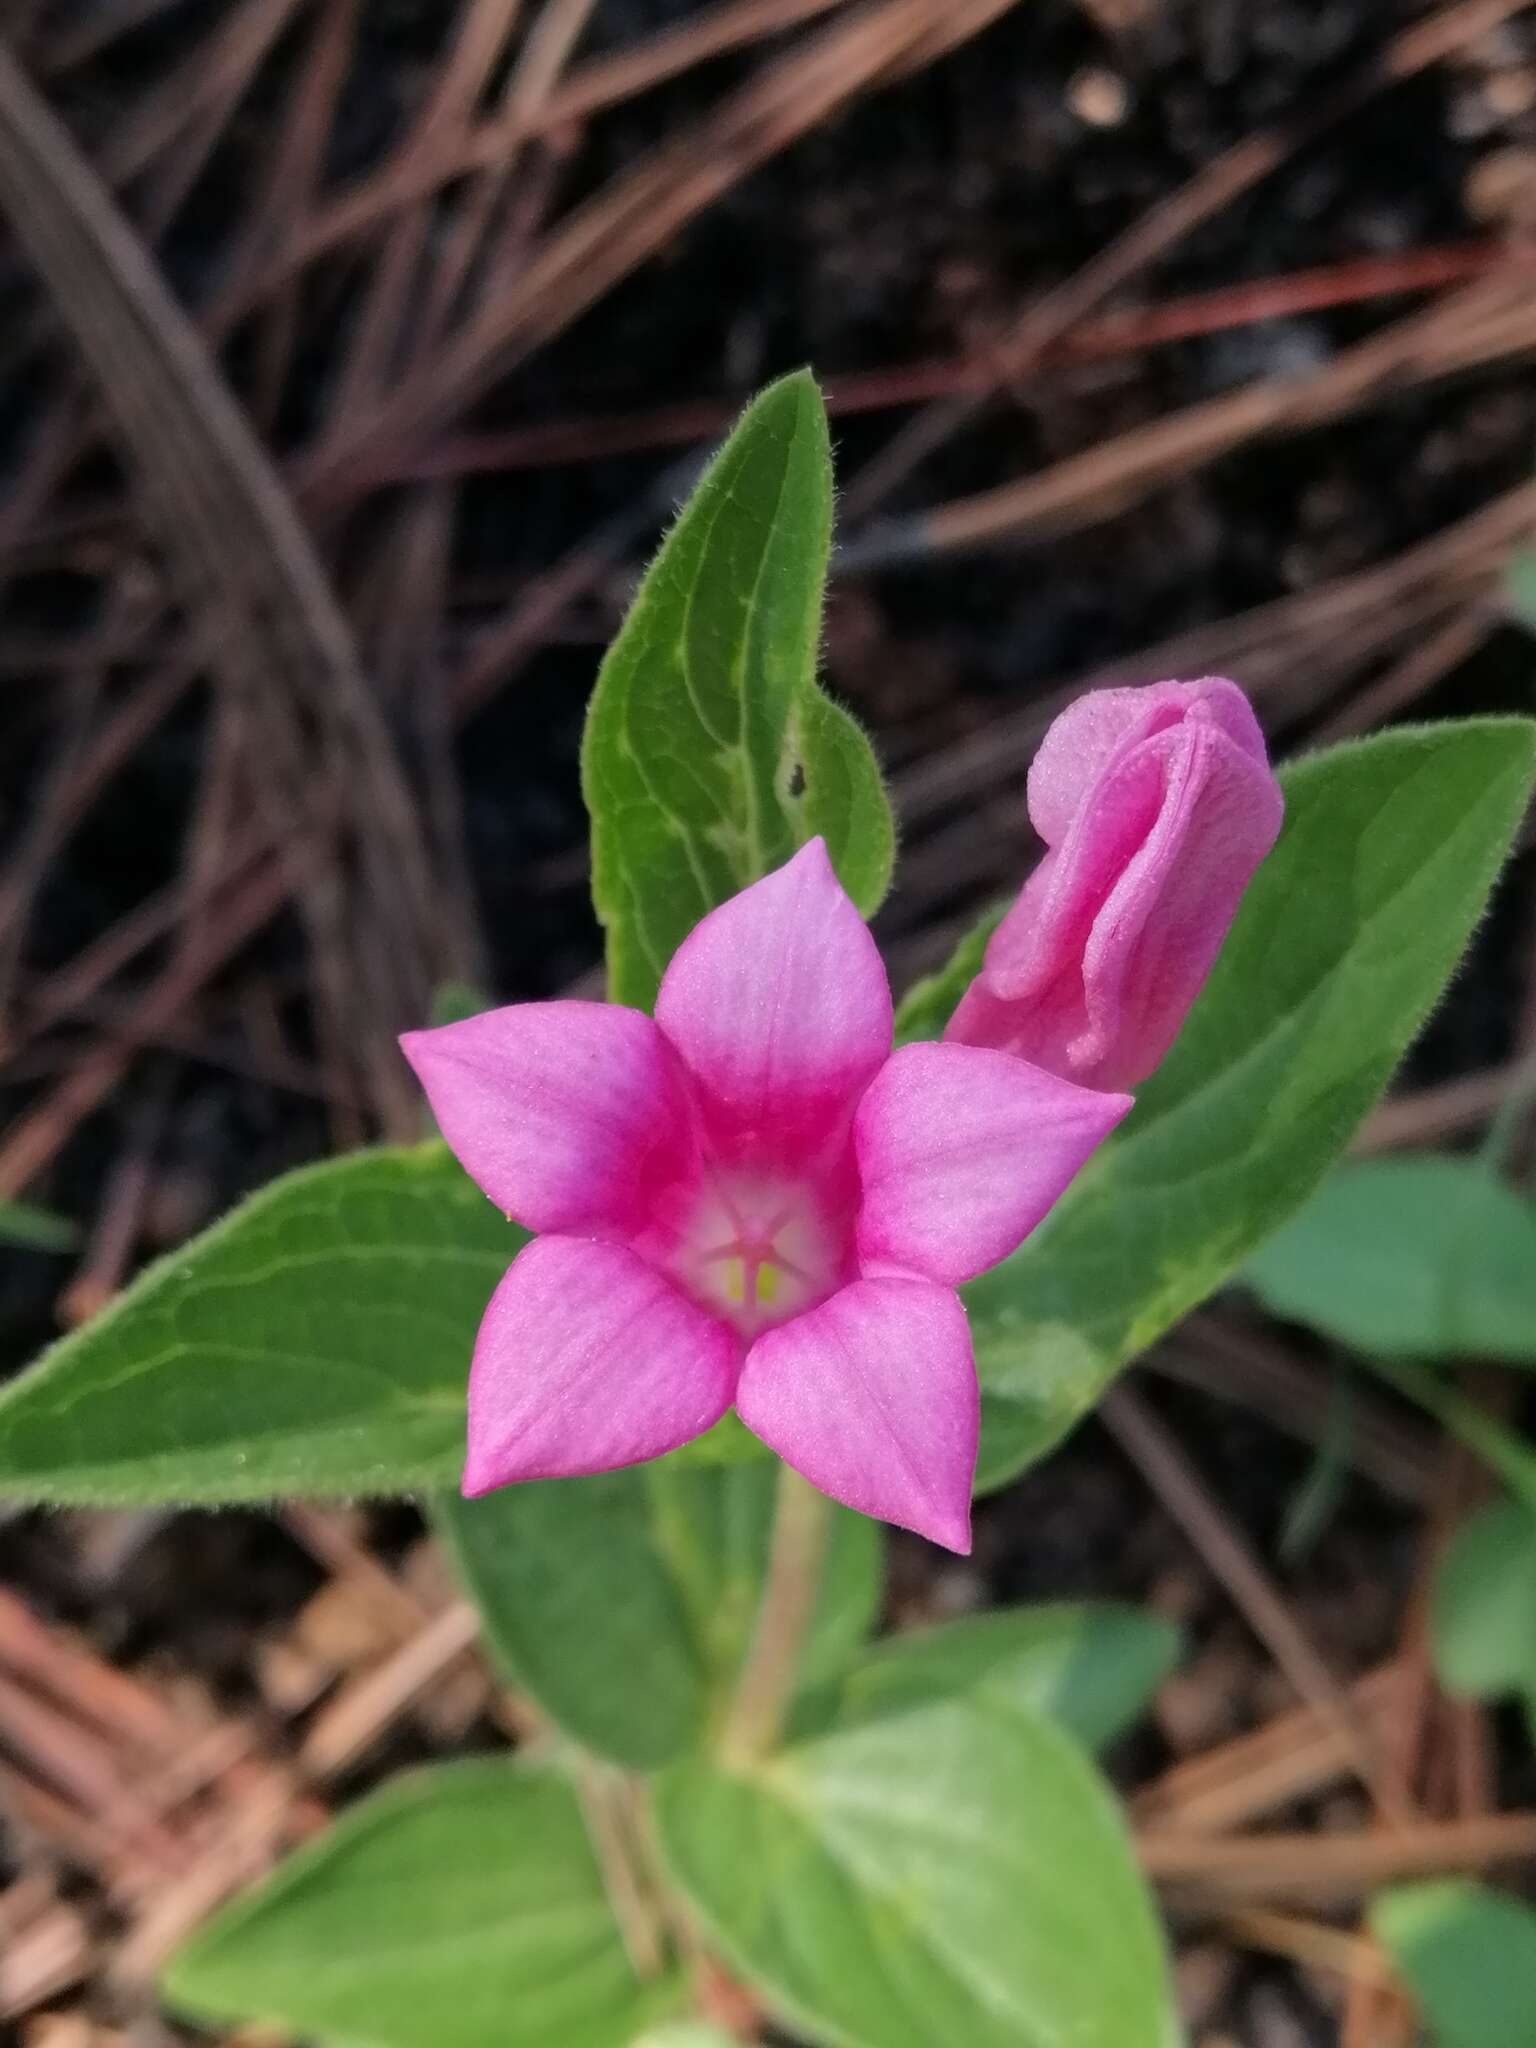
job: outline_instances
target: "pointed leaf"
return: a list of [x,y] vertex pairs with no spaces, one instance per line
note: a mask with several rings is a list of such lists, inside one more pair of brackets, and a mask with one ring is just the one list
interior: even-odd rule
[[1526,1902],[1464,1879],[1444,1879],[1394,1888],[1376,1900],[1370,1915],[1372,1929],[1409,1986],[1431,2028],[1434,2048],[1529,2048],[1536,2035],[1536,1914]]
[[1162,1937],[1117,1808],[1095,1771],[1065,1735],[1015,1701],[990,1693],[958,1697],[794,1745],[751,1772],[678,1764],[656,1781],[654,1806],[663,1858],[715,1947],[790,2023],[835,2048],[1062,2048],[1170,2048],[1175,2038]]
[[1014,1701],[1057,1722],[1088,1747],[1098,1748],[1117,1738],[1140,1715],[1178,1658],[1178,1631],[1155,1615],[1112,1603],[1051,1603],[997,1612],[891,1636],[870,1647],[838,1681],[804,1700],[794,1719],[797,1732],[809,1734],[902,1713],[958,1693]]
[[471,1185],[442,1144],[360,1153],[290,1174],[264,1189],[192,1243],[152,1266],[99,1317],[63,1339],[0,1395],[0,1496],[88,1504],[247,1501],[281,1495],[381,1495],[455,1483],[463,1455],[465,1381],[475,1332],[487,1298],[523,1238]]
[[591,703],[583,747],[583,786],[592,820],[593,896],[607,935],[610,996],[647,1009],[677,944],[710,909],[785,860],[806,837],[823,832],[845,886],[867,913],[876,906],[889,878],[891,825],[877,766],[858,727],[818,695],[815,674],[831,526],[831,462],[824,407],[812,378],[803,372],[775,383],[750,406],[700,482],[649,571],[602,666]]
[[1435,728],[1402,728],[1303,760],[1283,772],[1288,816],[1279,842],[1253,881],[1211,978],[1165,1063],[1138,1096],[1136,1109],[1019,1253],[966,1290],[985,1396],[979,1483],[995,1484],[1045,1453],[1096,1400],[1117,1370],[1223,1283],[1312,1189],[1381,1091],[1460,957],[1525,807],[1536,762],[1536,725],[1521,719],[1475,719]]
[[1391,1357],[1438,1359],[1456,1357],[1536,1364],[1536,1207],[1476,1159],[1425,1154],[1363,1161],[1341,1167],[1247,1265],[1243,1277],[1273,1314],[1303,1323],[1355,1349]]
[[868,916],[880,904],[889,888],[895,856],[895,832],[889,803],[873,748],[858,722],[815,685],[804,691],[797,707],[793,746],[804,789],[790,802],[799,841],[820,834],[826,841],[831,862],[848,893]]
[[1431,1608],[1431,1638],[1437,1672],[1448,1690],[1465,1697],[1493,1700],[1510,1694],[1536,1701],[1536,1511],[1524,1500],[1502,1500],[1483,1509],[1456,1532],[1436,1571]]
[[197,1933],[168,1966],[164,1990],[175,2007],[216,2024],[256,2023],[351,2048],[625,2048],[648,2022],[678,2002],[670,1985],[641,1986],[627,1957],[571,1787],[553,1771],[498,1758],[441,1765],[409,1774],[368,1798]]

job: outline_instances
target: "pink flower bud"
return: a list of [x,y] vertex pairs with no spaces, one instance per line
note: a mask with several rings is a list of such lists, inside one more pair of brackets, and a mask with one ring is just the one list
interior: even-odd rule
[[990,941],[982,970],[962,999],[945,1035],[951,1041],[1006,1050],[1056,1074],[1095,1088],[1123,1091],[1145,1079],[1162,1060],[1215,961],[1248,881],[1279,833],[1284,807],[1258,724],[1243,692],[1228,679],[1212,678],[1088,693],[1055,720],[1028,775],[1028,812],[1048,851]]

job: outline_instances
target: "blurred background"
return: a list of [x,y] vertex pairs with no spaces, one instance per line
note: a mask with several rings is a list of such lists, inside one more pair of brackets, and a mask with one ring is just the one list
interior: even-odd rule
[[[715,437],[771,376],[808,362],[824,381],[840,472],[840,535],[824,644],[831,690],[870,728],[891,776],[905,841],[897,888],[878,925],[898,988],[934,963],[1034,853],[1022,776],[1040,731],[1081,687],[1223,671],[1255,697],[1278,754],[1404,719],[1536,706],[1536,12],[1518,0],[8,0],[0,21],[0,1364],[100,1309],[141,1263],[285,1167],[379,1134],[413,1135],[419,1112],[392,1034],[428,1016],[435,991],[461,983],[502,1000],[599,989],[576,745],[597,661],[641,567]],[[1375,1180],[1161,1346],[1136,1376],[1134,1402],[983,1506],[965,1563],[899,1537],[886,1612],[895,1626],[1003,1600],[1114,1595],[1154,1607],[1186,1630],[1188,1655],[1111,1762],[1139,1820],[1172,1820],[1222,1839],[1262,1822],[1274,1849],[1213,1858],[1196,1911],[1170,1891],[1181,2001],[1199,2048],[1403,2048],[1416,2037],[1359,1928],[1378,1882],[1426,1867],[1520,1881],[1536,1859],[1535,1642],[1446,1690],[1433,1587],[1447,1544],[1493,1494],[1465,1434],[1405,1402],[1358,1361],[1403,1346],[1402,1303],[1431,1271],[1459,1199]],[[152,1974],[181,1936],[329,1810],[407,1760],[483,1746],[505,1707],[411,1511],[290,1508],[274,1513],[13,1515],[0,1526],[0,2027],[25,2048],[152,2048],[191,2038],[155,2015]],[[1536,975],[1530,829],[1461,977],[1357,1150],[1418,1172],[1429,1149],[1498,1177],[1528,1224]],[[1410,1317],[1409,1350],[1536,1359],[1536,1223],[1496,1253],[1499,1336]],[[1391,1797],[1359,1767],[1361,1729],[1437,1833],[1407,1872],[1384,1841]],[[1373,1285],[1390,1335],[1317,1250],[1377,1227]],[[1467,1365],[1455,1398],[1515,1431],[1521,1382]],[[1536,1564],[1486,1643],[1536,1616]]]

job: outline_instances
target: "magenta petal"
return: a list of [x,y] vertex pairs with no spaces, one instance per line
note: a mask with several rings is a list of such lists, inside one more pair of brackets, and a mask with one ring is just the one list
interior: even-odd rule
[[655,1019],[698,1080],[719,1139],[775,1140],[787,1152],[821,1136],[845,1114],[890,1051],[892,1004],[883,964],[869,930],[834,875],[824,844],[817,837],[782,867],[708,914],[679,948],[661,983]]
[[737,1386],[736,1403],[741,1420],[820,1490],[860,1512],[898,1524],[963,1555],[970,1550],[970,1505],[979,1429],[979,1396],[966,1313],[955,1293],[925,1280],[856,1280],[810,1312],[761,1335],[750,1349]]
[[867,1091],[855,1117],[855,1147],[863,1193],[856,1238],[862,1271],[893,1270],[954,1287],[1004,1258],[1038,1224],[1094,1150],[1132,1106],[1131,1097],[1077,1086],[1008,1053],[963,1044],[919,1043],[897,1050]]
[[688,1125],[675,1060],[655,1024],[640,1012],[614,1005],[570,1000],[507,1006],[443,1027],[406,1033],[401,1041],[448,1143],[471,1176],[498,1207],[533,1230],[629,1228],[642,1216],[645,1189],[679,1148]]
[[492,1295],[477,1337],[468,1394],[468,1449],[462,1489],[469,1497],[513,1481],[594,1473],[656,1457],[698,1436],[719,1420],[731,1403],[741,1344],[732,1331],[685,1298],[632,1250],[614,1243],[551,1236],[538,1238],[522,1251]]
[[1243,691],[1227,678],[1211,677],[1189,682],[1169,681],[1154,684],[1090,691],[1078,698],[1051,723],[1031,764],[1027,788],[1028,814],[1046,845],[1055,846],[1068,834],[1075,812],[1114,758],[1150,737],[1191,717],[1216,726],[1262,767],[1268,764],[1263,732]]

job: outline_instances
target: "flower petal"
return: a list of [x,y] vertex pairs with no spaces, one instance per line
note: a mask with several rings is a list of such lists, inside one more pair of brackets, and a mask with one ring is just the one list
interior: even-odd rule
[[1076,811],[1113,759],[1151,736],[1189,718],[1214,724],[1262,766],[1268,763],[1263,733],[1245,693],[1227,678],[1212,677],[1186,682],[1174,681],[1085,692],[1051,723],[1031,764],[1027,787],[1028,815],[1045,844],[1055,846],[1066,836]]
[[885,971],[872,936],[833,872],[824,843],[816,837],[785,865],[707,915],[683,943],[663,977],[655,1019],[696,1078],[716,1140],[728,1147],[743,1142],[789,1154],[841,1122],[890,1050],[893,1011]]
[[599,1472],[662,1455],[710,1428],[730,1406],[742,1346],[732,1330],[689,1301],[628,1247],[608,1242],[550,1236],[537,1238],[520,1253],[491,1298],[477,1337],[468,1395],[468,1451],[462,1487],[468,1497],[513,1481]]
[[1212,968],[1252,875],[1275,842],[1283,819],[1283,796],[1272,773],[1215,724],[1192,721],[1149,742],[1106,781],[1105,801],[1135,810],[1161,792],[1156,822],[1101,907],[1082,959],[1089,1043],[1101,1049],[1092,1077],[1098,1087],[1133,1087],[1161,1062]]
[[468,1173],[499,1208],[534,1230],[630,1229],[642,1222],[647,1188],[674,1168],[689,1129],[676,1060],[652,1020],[632,1009],[602,1003],[565,1000],[509,1006],[441,1027],[404,1034],[400,1045],[421,1081],[443,1134]]
[[856,1237],[863,1272],[894,1271],[956,1287],[1009,1254],[1041,1220],[1094,1150],[1132,1106],[1131,1097],[1078,1086],[1006,1053],[964,1044],[916,1043],[896,1051],[868,1089],[855,1116],[854,1136],[863,1194]]
[[970,1505],[979,1429],[979,1396],[968,1325],[958,1295],[924,1280],[857,1280],[808,1313],[761,1335],[746,1356],[735,1401],[742,1421],[819,1489],[860,1512],[896,1523],[964,1555],[970,1548]]

